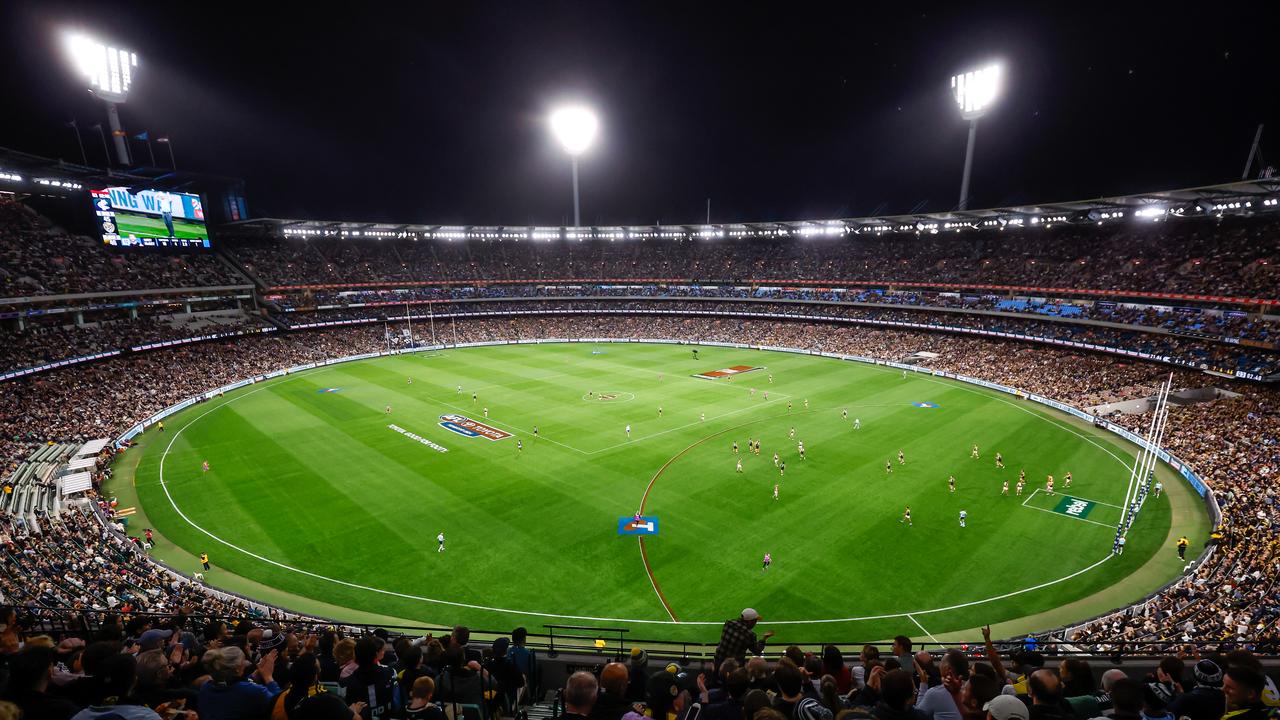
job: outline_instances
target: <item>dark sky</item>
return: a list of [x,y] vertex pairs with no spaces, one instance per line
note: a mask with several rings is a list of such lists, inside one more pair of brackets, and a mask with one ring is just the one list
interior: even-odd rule
[[[1263,4],[1073,3],[977,4],[733,2],[486,2],[342,3],[338,12],[319,3],[93,2],[0,2],[0,145],[78,161],[70,117],[89,127],[104,115],[62,59],[57,31],[76,26],[137,50],[142,64],[123,118],[128,131],[170,135],[180,168],[246,178],[252,215],[465,224],[560,224],[571,216],[569,160],[550,140],[543,121],[549,107],[564,97],[589,101],[603,117],[601,141],[582,160],[583,224],[701,222],[710,196],[713,222],[822,218],[952,208],[956,203],[967,129],[948,91],[949,74],[995,57],[1006,62],[1007,95],[979,127],[972,207],[1073,199],[1237,180],[1258,122],[1269,123],[1262,147],[1269,163],[1280,162],[1280,79],[1274,62],[1275,22]],[[100,140],[86,134],[90,163],[102,163]]]

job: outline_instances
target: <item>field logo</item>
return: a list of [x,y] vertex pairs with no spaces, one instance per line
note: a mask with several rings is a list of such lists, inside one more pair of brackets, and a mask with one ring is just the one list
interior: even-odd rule
[[658,518],[655,516],[641,516],[638,522],[634,516],[620,517],[618,523],[618,535],[633,536],[658,535]]
[[760,367],[741,365],[732,366],[732,367],[696,374],[692,377],[703,379],[716,379],[730,377],[734,375],[753,371],[761,369]]
[[935,403],[921,401],[923,402],[916,402],[912,403],[915,407],[920,408],[924,408],[931,409],[940,407]]
[[1083,519],[1087,517],[1095,505],[1093,502],[1068,496],[1064,496],[1053,510],[1055,512],[1072,517]]
[[502,430],[457,414],[440,415],[440,426],[450,431],[466,437],[483,437],[491,441],[495,441],[511,437],[512,434]]
[[318,393],[337,393],[342,389],[339,387],[331,387],[329,388],[322,388],[317,390]]

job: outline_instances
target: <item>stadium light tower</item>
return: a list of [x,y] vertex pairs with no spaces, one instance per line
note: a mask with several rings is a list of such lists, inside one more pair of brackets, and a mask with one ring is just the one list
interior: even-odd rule
[[958,210],[966,210],[968,205],[970,177],[976,138],[977,120],[984,115],[999,97],[1001,89],[1003,69],[998,62],[976,70],[954,75],[951,80],[951,87],[956,101],[960,108],[963,118],[969,120],[970,124],[962,182],[958,206]]
[[78,72],[89,84],[89,92],[106,102],[108,119],[119,164],[127,165],[132,162],[126,135],[120,124],[118,106],[126,101],[138,60],[136,53],[107,45],[79,33],[67,33],[64,37],[64,46],[71,61]]
[[549,120],[552,133],[571,157],[572,164],[574,218],[574,227],[580,227],[580,210],[578,168],[578,157],[590,147],[595,138],[598,128],[598,118],[592,110],[584,106],[566,106],[553,111]]

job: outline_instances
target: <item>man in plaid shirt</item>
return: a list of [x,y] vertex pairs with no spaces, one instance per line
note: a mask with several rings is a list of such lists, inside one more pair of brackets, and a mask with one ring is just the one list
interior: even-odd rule
[[763,652],[767,640],[774,635],[773,631],[766,632],[761,639],[757,639],[754,629],[760,617],[756,610],[748,608],[743,610],[739,619],[732,619],[724,623],[721,639],[715,653],[715,665],[717,669],[726,658],[733,658],[744,664],[747,652],[758,655]]

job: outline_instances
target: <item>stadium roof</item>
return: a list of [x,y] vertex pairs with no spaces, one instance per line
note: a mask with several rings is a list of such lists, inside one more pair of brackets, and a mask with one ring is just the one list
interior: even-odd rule
[[959,231],[968,228],[1016,227],[1065,223],[1095,223],[1133,217],[1156,220],[1168,217],[1220,216],[1280,211],[1280,178],[1268,178],[1217,185],[1085,200],[971,210],[838,219],[716,224],[689,224],[574,227],[552,226],[492,226],[448,225],[275,218],[258,218],[229,223],[226,227],[269,234],[308,237],[412,238],[431,239],[612,239],[657,238],[679,239],[784,236],[808,237],[874,233]]

